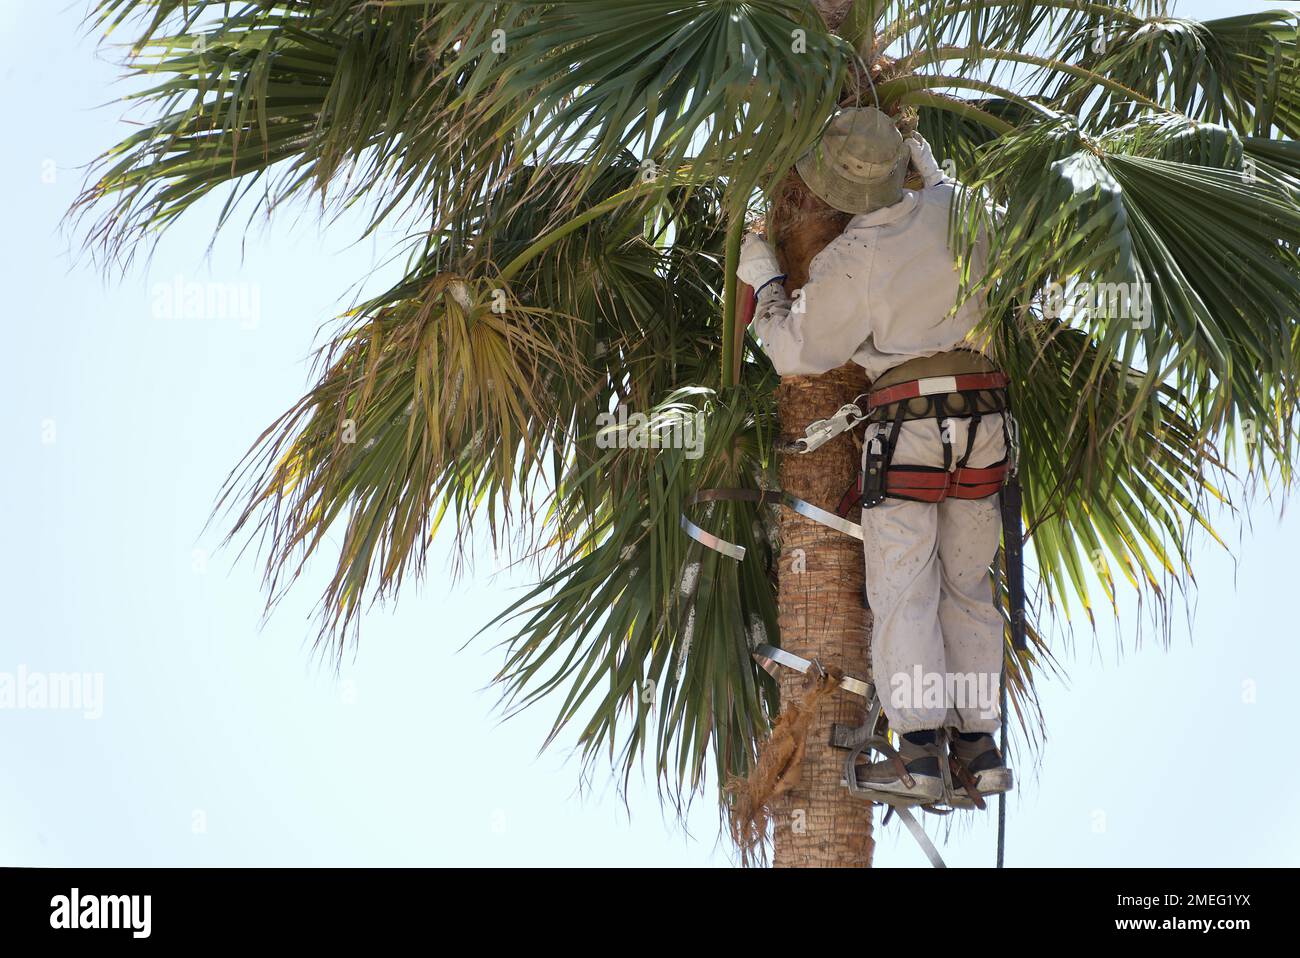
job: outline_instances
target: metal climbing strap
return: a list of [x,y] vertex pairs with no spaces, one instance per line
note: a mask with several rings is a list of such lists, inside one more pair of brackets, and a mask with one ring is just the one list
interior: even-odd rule
[[[859,786],[856,775],[855,764],[858,756],[873,750],[898,756],[886,738],[874,734],[883,710],[874,685],[866,680],[845,676],[840,682],[840,687],[866,700],[866,720],[862,728],[852,730],[846,735],[843,726],[833,725],[831,746],[851,749],[845,761],[842,783],[857,797],[890,805],[890,814],[897,814],[935,868],[947,868],[937,848],[904,803],[892,796],[884,796]],[[803,674],[823,670],[819,663],[769,645],[758,645],[752,652],[753,657],[767,672],[775,677],[780,666]]]

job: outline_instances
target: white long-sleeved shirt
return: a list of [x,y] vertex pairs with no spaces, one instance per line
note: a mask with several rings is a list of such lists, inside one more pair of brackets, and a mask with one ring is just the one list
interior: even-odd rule
[[[864,367],[871,380],[903,361],[942,352],[962,345],[978,348],[966,338],[983,314],[984,298],[976,294],[957,307],[960,279],[956,259],[948,244],[950,208],[959,185],[950,180],[917,191],[905,190],[902,199],[894,205],[854,216],[842,233],[811,260],[808,280],[793,302],[779,283],[771,283],[760,292],[752,327],[780,375],[814,375],[837,367],[851,359]],[[983,277],[987,262],[987,244],[982,236],[972,252],[972,277]]]

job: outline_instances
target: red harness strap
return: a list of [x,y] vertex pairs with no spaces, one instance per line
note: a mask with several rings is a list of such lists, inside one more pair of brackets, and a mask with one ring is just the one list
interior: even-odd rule
[[862,496],[862,478],[860,470],[854,483],[848,487],[837,506],[835,511],[837,515],[847,518],[851,510],[860,503]]
[[[986,468],[959,467],[948,473],[936,467],[912,466],[891,466],[885,472],[886,493],[891,497],[937,504],[947,498],[968,499],[981,499],[998,493],[1004,483],[1009,463],[1005,460]],[[844,493],[835,511],[842,517],[847,517],[852,508],[860,503],[862,496],[862,481],[860,472],[858,478]]]
[[948,472],[936,467],[892,465],[885,471],[885,493],[892,497],[937,504],[947,498],[968,499],[980,499],[996,494],[1004,483],[1009,463],[1005,460],[986,468],[960,467]]
[[1009,383],[1008,375],[1000,372],[963,374],[943,377],[931,377],[909,381],[874,391],[869,394],[866,405],[871,409],[926,395],[984,390],[1005,389]]

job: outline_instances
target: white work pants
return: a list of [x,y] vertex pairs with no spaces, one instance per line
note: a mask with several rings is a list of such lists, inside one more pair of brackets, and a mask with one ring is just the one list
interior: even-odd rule
[[[891,727],[899,732],[952,727],[968,732],[992,732],[999,727],[998,696],[1003,654],[1004,628],[1002,616],[994,605],[989,567],[999,546],[1001,525],[997,495],[975,500],[948,498],[937,504],[887,498],[880,505],[862,510],[868,600],[874,616],[871,650],[874,680]],[[892,461],[894,465],[944,466],[944,451],[939,422],[931,419],[902,422]],[[966,466],[981,468],[997,464],[1006,454],[1002,415],[993,412],[981,418]],[[967,450],[970,419],[946,419],[951,445],[953,467]],[[884,437],[890,426],[872,424],[866,434],[867,444],[878,431]]]

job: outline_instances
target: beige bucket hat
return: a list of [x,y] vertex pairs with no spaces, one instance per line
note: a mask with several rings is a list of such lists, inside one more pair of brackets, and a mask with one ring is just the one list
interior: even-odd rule
[[907,173],[910,153],[894,122],[888,115],[873,107],[838,109],[817,143],[796,162],[796,169],[814,194],[836,209],[856,214],[891,205],[900,199],[902,183]]

